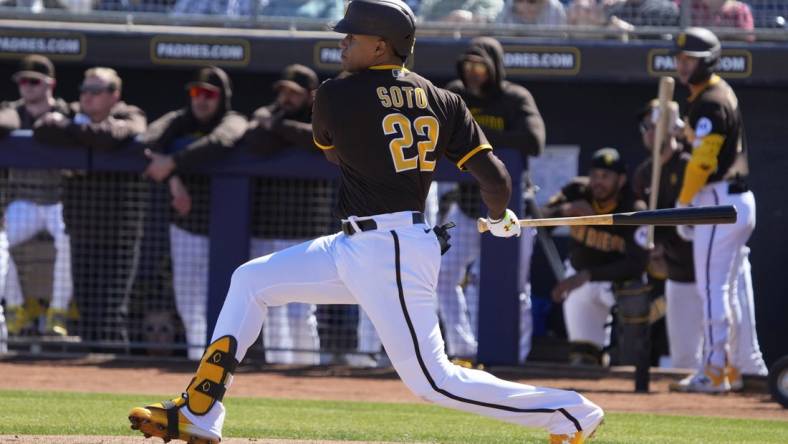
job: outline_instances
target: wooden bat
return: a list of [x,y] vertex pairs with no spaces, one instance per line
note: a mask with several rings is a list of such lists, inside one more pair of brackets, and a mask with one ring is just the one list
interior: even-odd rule
[[[655,129],[654,142],[652,149],[652,164],[649,205],[650,210],[656,210],[659,190],[662,164],[661,159],[662,148],[665,142],[669,137],[668,133],[670,129],[672,114],[670,107],[674,94],[675,81],[672,77],[664,76],[660,78],[658,90],[658,106],[659,114]],[[648,227],[647,232],[647,246],[650,250],[654,248],[654,225]]]
[[[597,225],[647,225],[658,226],[731,224],[736,222],[737,214],[735,207],[731,205],[714,206],[679,208],[672,208],[587,216],[538,219],[520,219],[519,224],[523,227],[558,226]],[[482,233],[490,230],[486,218],[479,218],[477,222],[478,231]]]

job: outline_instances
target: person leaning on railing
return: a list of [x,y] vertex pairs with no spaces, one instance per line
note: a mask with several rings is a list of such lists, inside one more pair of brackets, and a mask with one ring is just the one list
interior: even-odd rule
[[[75,171],[66,180],[64,198],[64,218],[70,235],[75,298],[80,315],[79,333],[83,340],[127,343],[128,339],[127,311],[130,294],[135,279],[144,210],[147,200],[142,194],[144,184],[136,175],[111,172]],[[46,113],[35,123],[34,134],[35,140],[52,145],[82,147],[97,151],[112,151],[123,147],[146,129],[147,119],[142,110],[121,100],[122,80],[113,68],[95,67],[85,71],[83,81],[79,88],[79,101],[70,104],[71,117],[57,111]]]
[[[47,315],[46,333],[66,336],[65,313],[72,296],[71,256],[69,239],[63,219],[62,188],[63,184],[61,172],[57,170],[18,169],[11,168],[8,172],[8,182],[4,185],[10,202],[4,213],[4,229],[0,234],[7,238],[2,242],[8,250],[27,241],[42,231],[46,231],[54,238],[55,256],[53,275],[52,295]],[[72,112],[65,100],[52,96],[56,84],[54,64],[47,58],[40,55],[31,55],[22,59],[18,69],[11,78],[18,86],[20,100],[0,103],[0,136],[5,137],[15,129],[32,129],[37,120],[51,112],[57,112],[64,116],[71,116]],[[8,330],[11,335],[20,334],[33,320],[23,307],[24,297],[17,272],[16,263],[19,258],[8,252],[0,252],[7,255],[5,267],[0,268],[0,273],[6,273],[0,280],[7,283],[0,291],[4,293]]]
[[168,113],[151,124],[143,139],[150,162],[145,171],[146,176],[158,182],[167,182],[172,199],[171,204],[170,244],[176,307],[184,325],[188,346],[188,358],[199,361],[205,347],[207,324],[208,265],[209,245],[208,231],[210,179],[187,174],[195,168],[209,166],[230,153],[247,129],[247,119],[231,108],[232,86],[229,76],[218,67],[206,67],[197,71],[193,80],[186,85],[189,105]]

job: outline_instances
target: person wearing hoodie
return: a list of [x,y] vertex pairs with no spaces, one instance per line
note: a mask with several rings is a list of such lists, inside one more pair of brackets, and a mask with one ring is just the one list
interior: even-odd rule
[[[139,247],[142,235],[142,220],[145,210],[145,185],[136,174],[121,174],[114,172],[92,172],[76,171],[69,176],[65,184],[64,207],[64,219],[70,236],[75,300],[80,313],[79,334],[83,340],[112,342],[125,344],[128,340],[127,314],[130,295],[136,275]],[[110,151],[119,149],[145,131],[147,120],[143,111],[121,100],[122,80],[113,68],[95,67],[85,71],[83,82],[79,88],[79,101],[70,104],[71,115],[56,111],[47,112],[34,124],[34,136],[37,141],[54,145],[82,147],[97,151]],[[57,313],[61,319],[65,318],[65,309]]]
[[190,170],[215,163],[226,156],[243,136],[247,128],[247,119],[231,108],[232,88],[230,78],[221,68],[211,66],[198,69],[193,80],[185,86],[190,101],[188,106],[169,112],[151,124],[143,139],[150,162],[144,174],[155,181],[167,183],[171,197],[170,251],[173,275],[173,287],[177,310],[184,325],[188,347],[188,359],[199,360],[202,356],[207,334],[207,309],[209,242],[210,178],[190,175]]
[[[70,242],[63,219],[62,188],[63,184],[62,175],[59,170],[12,169],[8,171],[7,183],[5,187],[9,203],[4,213],[4,230],[0,232],[4,267],[0,268],[0,280],[8,283],[0,288],[6,303],[8,330],[10,334],[19,334],[33,321],[23,306],[24,298],[17,272],[16,263],[23,254],[16,249],[14,254],[9,250],[31,239],[41,231],[47,231],[54,240],[55,254],[51,302],[47,314],[46,333],[61,335],[67,334],[66,327],[60,316],[68,306],[72,296],[71,255]],[[22,59],[12,79],[18,86],[20,97],[17,101],[0,103],[0,137],[5,137],[14,130],[23,129],[31,130],[37,120],[48,112],[57,111],[68,117],[72,114],[67,102],[52,95],[56,84],[54,64],[47,58],[40,55],[30,55]]]
[[[250,257],[260,257],[292,246],[311,238],[327,234],[332,228],[331,202],[333,190],[332,181],[321,179],[296,179],[276,177],[260,177],[255,182],[251,248]],[[273,86],[277,94],[275,102],[257,109],[244,139],[244,145],[254,152],[270,157],[287,151],[314,152],[312,141],[312,95],[319,85],[317,74],[307,66],[295,64],[285,67],[280,78]],[[286,364],[320,364],[319,343],[315,304],[291,303],[269,309],[263,333],[267,362]]]
[[[503,48],[497,40],[489,37],[480,37],[472,40],[457,62],[457,71],[460,78],[448,84],[446,89],[461,95],[475,119],[484,130],[493,146],[516,149],[521,153],[526,170],[529,156],[538,156],[543,152],[545,141],[545,126],[536,104],[530,92],[522,86],[505,80],[506,75],[503,63]],[[474,359],[476,352],[476,322],[478,307],[478,293],[464,291],[461,283],[468,280],[467,272],[479,258],[481,238],[476,227],[476,219],[482,216],[478,185],[468,183],[459,185],[455,191],[443,197],[452,201],[443,220],[455,222],[457,226],[452,238],[454,245],[443,258],[438,283],[439,311],[446,329],[446,338],[449,356]],[[532,231],[524,230],[520,240],[521,244],[519,281],[520,295],[524,310],[521,321],[520,362],[524,361],[530,350],[530,334],[532,323],[527,309],[530,305],[529,270],[534,237]]]

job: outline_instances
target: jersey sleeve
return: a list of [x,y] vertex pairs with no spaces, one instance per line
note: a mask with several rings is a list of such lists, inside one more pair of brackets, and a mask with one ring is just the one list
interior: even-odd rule
[[313,104],[312,123],[313,142],[320,150],[329,150],[334,148],[332,135],[329,129],[331,127],[329,119],[330,115],[330,101],[329,96],[330,80],[322,84],[316,92],[315,99]]
[[730,128],[727,127],[722,107],[712,102],[707,102],[698,106],[689,116],[689,124],[686,128],[687,136],[692,146],[692,154],[685,171],[683,183],[679,198],[680,203],[689,204],[697,193],[706,183],[710,175],[716,171],[718,164],[718,157]]
[[452,100],[455,107],[453,128],[446,151],[446,157],[457,165],[458,169],[465,170],[464,165],[470,158],[482,151],[492,149],[484,133],[467,108],[464,102],[455,94],[450,94],[449,100]]

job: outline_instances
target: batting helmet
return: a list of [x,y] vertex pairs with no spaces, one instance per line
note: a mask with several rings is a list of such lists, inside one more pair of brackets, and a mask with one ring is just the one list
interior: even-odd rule
[[397,55],[405,59],[412,53],[415,40],[415,16],[409,6],[400,0],[353,0],[349,4],[343,18],[334,26],[333,30],[342,33],[380,36],[386,40],[392,47]]
[[716,35],[711,31],[705,28],[695,27],[689,27],[679,33],[675,40],[676,45],[673,51],[674,55],[682,54],[700,59],[700,62],[697,69],[689,78],[689,82],[694,84],[701,83],[707,79],[714,71],[720,58],[721,48],[720,42]]

